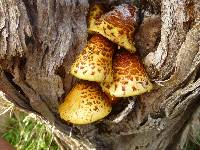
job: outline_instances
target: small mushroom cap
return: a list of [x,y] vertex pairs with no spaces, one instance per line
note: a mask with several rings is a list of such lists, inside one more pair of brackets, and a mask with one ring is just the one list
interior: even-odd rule
[[[104,15],[105,10],[102,4],[98,3],[91,5],[90,10],[89,8],[88,21],[88,28],[93,28],[94,24],[95,26],[95,21],[100,18],[103,13]],[[89,30],[87,31],[90,33],[91,33]]]
[[124,4],[114,8],[113,10],[106,13],[96,20],[95,25],[89,27],[88,31],[91,32],[96,32],[104,36],[113,42],[118,44],[119,46],[123,47],[131,52],[135,52],[136,50],[134,46],[133,38],[133,34],[135,29],[134,27],[136,26],[137,22],[137,9],[135,6],[131,5]]
[[94,34],[96,35],[93,35],[89,42],[83,50],[72,66],[71,69],[70,73],[80,79],[91,81],[102,82],[110,82],[113,80],[112,69],[112,57],[114,50],[114,48],[113,43],[104,37],[100,35]]
[[109,100],[112,106],[112,104],[114,104],[118,102],[120,98],[118,97],[112,96],[108,93],[105,93],[109,99]]
[[70,92],[66,97],[64,103],[62,103],[59,107],[59,109],[60,117],[64,120],[74,124],[86,124],[94,122],[103,118],[108,115],[111,111],[112,108],[109,102],[109,100],[107,96],[102,92],[101,88],[97,83],[93,82],[88,82],[84,81],[82,82],[77,84]]
[[137,56],[137,55],[131,53],[127,51],[120,51],[114,56],[113,57],[113,82],[107,83],[101,83],[101,86],[103,90],[104,91],[112,96],[119,97],[127,97],[132,96],[139,95],[143,93],[148,92],[152,89],[152,85],[148,78],[148,77],[142,64]]

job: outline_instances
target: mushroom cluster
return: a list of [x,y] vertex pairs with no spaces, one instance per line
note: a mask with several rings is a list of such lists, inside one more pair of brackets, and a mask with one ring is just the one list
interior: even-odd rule
[[136,51],[133,40],[133,35],[137,22],[137,9],[135,6],[126,4],[114,7],[114,9],[105,13],[104,7],[100,4],[95,4],[90,7],[88,23],[88,31],[91,37],[86,46],[77,58],[72,66],[71,65],[70,73],[76,77],[83,80],[75,85],[66,97],[64,102],[59,107],[59,112],[62,119],[74,124],[86,124],[94,122],[103,118],[111,112],[112,108],[112,101],[119,97],[128,97],[142,94],[148,92],[152,89],[152,85],[148,78],[143,66],[138,57],[134,52]]

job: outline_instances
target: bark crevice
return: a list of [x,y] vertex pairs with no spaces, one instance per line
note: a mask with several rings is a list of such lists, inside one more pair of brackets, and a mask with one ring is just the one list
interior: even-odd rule
[[[0,89],[7,95],[8,99],[24,109],[35,113],[43,119],[48,121],[62,132],[66,137],[59,135],[66,140],[77,140],[79,144],[74,143],[75,147],[85,144],[98,149],[135,149],[139,148],[144,149],[163,149],[167,148],[171,145],[173,140],[179,133],[186,122],[195,109],[194,104],[198,104],[198,99],[200,91],[200,81],[199,77],[200,59],[200,50],[199,46],[200,36],[200,2],[197,0],[162,0],[160,10],[159,0],[155,2],[149,1],[144,6],[144,2],[139,4],[142,13],[144,13],[144,17],[135,36],[137,49],[144,61],[145,66],[150,76],[154,82],[154,91],[140,96],[136,98],[134,109],[122,112],[123,119],[117,123],[113,123],[113,118],[116,118],[116,113],[114,113],[102,121],[97,122],[90,125],[78,126],[67,124],[58,117],[57,108],[60,101],[66,95],[77,80],[69,74],[69,69],[76,56],[78,55],[87,42],[87,27],[86,18],[89,5],[87,0],[58,1],[54,0],[49,0],[45,1],[41,0],[0,0]],[[132,3],[132,1],[125,1],[106,1],[107,4]],[[72,137],[68,136],[72,133]]]

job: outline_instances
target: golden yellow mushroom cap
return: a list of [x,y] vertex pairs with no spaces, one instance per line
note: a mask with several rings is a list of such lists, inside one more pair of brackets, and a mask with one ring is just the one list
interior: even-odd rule
[[66,97],[64,103],[62,103],[59,107],[59,109],[60,117],[64,120],[74,124],[86,124],[91,123],[103,118],[108,115],[111,111],[112,108],[109,102],[109,100],[107,96],[102,92],[101,88],[97,83],[93,82],[90,82],[84,81],[80,83],[74,86],[74,87]]
[[98,19],[95,21],[95,25],[89,26],[88,31],[91,32],[96,32],[102,35],[107,38],[113,42],[118,44],[119,46],[123,47],[131,52],[135,52],[136,50],[134,46],[133,37],[133,35],[135,28],[134,28],[137,23],[137,9],[135,6],[126,4],[124,4],[114,8],[113,10],[108,12],[103,15]]
[[[101,16],[105,11],[105,10],[102,4],[98,3],[94,4],[93,3],[90,7],[88,17],[88,28],[93,28],[94,24],[95,26],[95,21],[101,17]],[[89,33],[91,32],[89,31],[88,31]]]
[[93,35],[89,42],[83,50],[81,54],[79,56],[75,61],[71,68],[71,69],[70,73],[76,77],[80,79],[91,81],[102,82],[110,82],[113,80],[112,69],[112,56],[114,51],[114,47],[112,43],[107,39],[104,37],[100,35],[96,34],[97,35]]
[[146,73],[142,64],[137,56],[137,55],[131,53],[127,51],[120,51],[114,56],[113,57],[113,82],[107,83],[101,83],[101,86],[103,90],[104,91],[112,96],[119,97],[127,97],[132,96],[139,95],[143,93],[148,92],[152,89],[152,85],[148,78],[148,77]]

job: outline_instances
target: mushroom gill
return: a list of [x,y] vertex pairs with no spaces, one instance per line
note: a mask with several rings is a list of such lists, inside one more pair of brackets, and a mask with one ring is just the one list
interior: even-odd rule
[[132,96],[139,95],[143,93],[148,92],[152,89],[152,85],[148,78],[148,77],[141,62],[140,62],[138,57],[136,55],[124,50],[125,51],[120,51],[116,53],[113,57],[113,82],[107,83],[104,82],[100,84],[102,88],[107,94],[108,92],[111,96],[120,97],[127,97]]
[[70,73],[80,79],[91,81],[102,82],[110,82],[113,80],[112,69],[112,57],[114,50],[114,45],[109,40],[102,36],[97,34],[96,34],[92,36],[92,37],[89,41],[85,48],[84,48],[82,52],[76,60],[72,66],[71,69]]
[[98,84],[94,82],[82,81],[74,86],[74,87],[66,97],[64,103],[62,103],[59,107],[59,109],[60,117],[64,120],[74,124],[86,124],[91,123],[103,118],[108,115],[111,111],[112,108],[110,104],[107,96],[102,92],[101,88]]
[[131,52],[135,52],[136,50],[134,46],[133,37],[134,30],[137,23],[137,9],[135,6],[126,4],[123,4],[119,6],[116,6],[113,10],[108,12],[103,15],[98,19],[95,21],[95,25],[89,26],[88,31],[91,32],[96,32],[104,36],[113,42],[118,44],[119,46],[123,47]]

